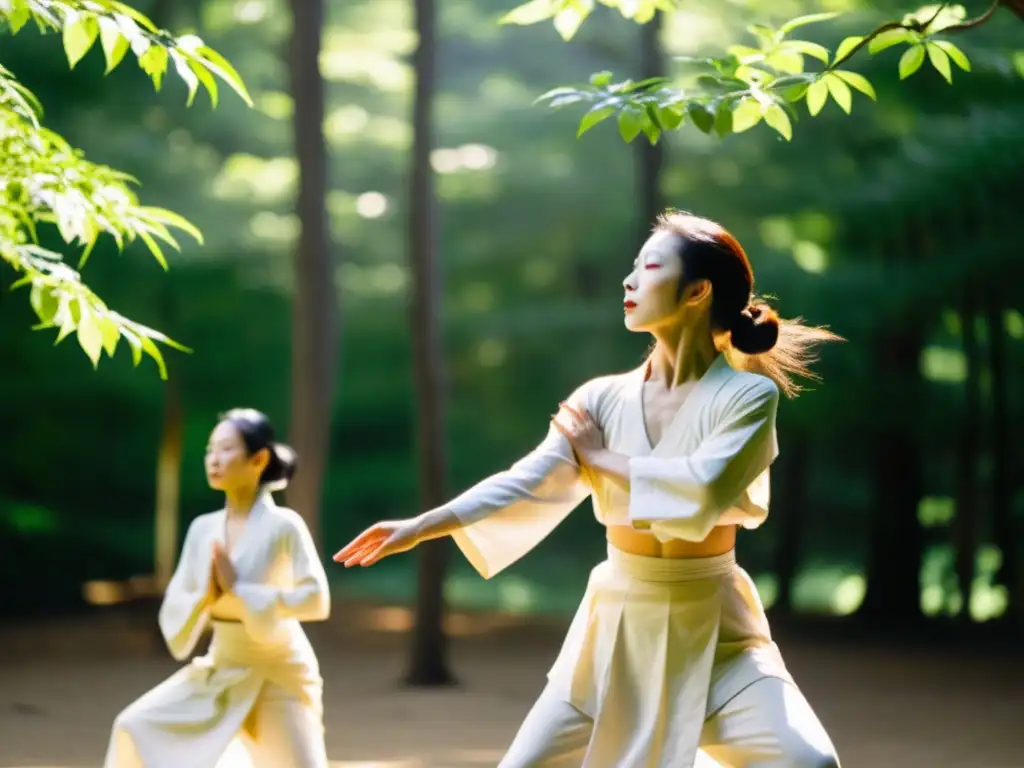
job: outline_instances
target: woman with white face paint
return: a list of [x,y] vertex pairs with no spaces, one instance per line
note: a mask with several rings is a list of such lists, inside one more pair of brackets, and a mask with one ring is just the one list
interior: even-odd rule
[[623,284],[626,329],[653,335],[654,349],[640,369],[589,381],[562,404],[543,443],[509,469],[481,482],[446,505],[411,519],[377,523],[333,557],[347,566],[367,565],[431,539],[449,534],[481,574],[488,579],[530,551],[588,495],[607,534],[609,557],[592,571],[587,590],[545,687],[499,768],[692,768],[700,750],[727,768],[839,768],[836,753],[824,729],[789,674],[770,633],[757,591],[733,557],[737,528],[758,528],[768,515],[769,469],[777,454],[775,419],[780,390],[791,396],[800,390],[793,376],[807,376],[815,345],[839,338],[826,330],[781,320],[768,305],[753,302],[753,272],[741,245],[719,225],[687,213],[662,215]]

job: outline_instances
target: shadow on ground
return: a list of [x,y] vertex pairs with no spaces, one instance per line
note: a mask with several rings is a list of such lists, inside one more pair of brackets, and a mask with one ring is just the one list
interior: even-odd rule
[[[450,617],[451,663],[460,685],[446,690],[411,690],[399,686],[405,667],[409,613],[403,609],[348,603],[336,606],[332,621],[309,630],[320,657],[326,685],[326,721],[329,752],[334,768],[494,768],[544,681],[544,675],[555,654],[566,624],[539,622],[498,614],[456,614]],[[905,643],[899,648],[778,631],[777,637],[792,671],[832,735],[845,768],[1020,768],[1024,749],[1024,655],[1018,651],[966,651]],[[150,617],[117,613],[59,622],[31,623],[0,629],[0,768],[99,768],[111,722],[118,710],[176,668],[159,644]]]

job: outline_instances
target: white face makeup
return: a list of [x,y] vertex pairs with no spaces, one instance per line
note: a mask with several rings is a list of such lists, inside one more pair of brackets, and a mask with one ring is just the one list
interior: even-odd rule
[[681,244],[679,236],[667,231],[660,231],[654,233],[646,242],[634,262],[632,270],[622,283],[625,291],[624,304],[624,321],[627,329],[634,332],[650,332],[659,327],[679,320],[682,307],[679,300],[678,289],[682,274],[682,261],[679,255]]

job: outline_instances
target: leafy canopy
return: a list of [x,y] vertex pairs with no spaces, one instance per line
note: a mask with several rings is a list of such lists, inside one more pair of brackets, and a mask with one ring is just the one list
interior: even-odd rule
[[[588,85],[557,87],[537,99],[555,109],[577,104],[587,107],[577,129],[577,137],[615,115],[622,140],[630,143],[642,133],[654,145],[664,132],[675,130],[687,123],[706,134],[726,135],[743,132],[763,123],[790,141],[802,101],[810,117],[818,114],[831,99],[847,114],[851,113],[855,91],[875,100],[875,89],[865,76],[844,67],[855,55],[866,48],[871,56],[895,46],[904,46],[897,68],[902,80],[915,74],[926,61],[951,84],[954,66],[968,73],[972,65],[963,51],[946,37],[984,25],[1007,0],[994,0],[982,14],[969,20],[964,6],[945,3],[926,6],[864,34],[847,37],[833,51],[813,41],[792,37],[805,27],[837,18],[839,13],[821,13],[797,17],[775,28],[760,23],[746,27],[753,40],[748,44],[730,45],[723,56],[675,57],[684,70],[677,76],[615,82],[611,71],[593,74]],[[596,6],[594,0],[532,0],[506,14],[501,23],[526,25],[552,19],[557,32],[569,41]],[[674,11],[673,0],[599,0],[601,4],[618,9],[624,17],[645,24],[658,12]],[[1024,77],[1024,52],[1015,57],[1015,66]]]
[[[103,352],[112,357],[122,337],[128,344],[137,366],[145,353],[156,362],[161,377],[166,379],[166,367],[158,344],[189,351],[158,331],[128,319],[112,310],[83,281],[79,272],[102,235],[109,235],[120,249],[140,239],[163,268],[168,268],[163,248],[181,249],[173,230],[185,233],[201,244],[203,235],[188,221],[169,210],[140,204],[133,188],[137,180],[113,168],[91,162],[61,136],[41,125],[42,108],[35,96],[0,63],[0,258],[18,274],[11,288],[27,287],[30,303],[40,320],[35,329],[57,328],[57,344],[74,332],[82,349],[96,367]],[[177,37],[158,29],[146,16],[117,0],[0,0],[0,25],[14,35],[32,22],[44,33],[60,32],[69,65],[73,68],[99,41],[109,74],[131,53],[159,91],[170,66],[187,86],[189,106],[202,85],[216,107],[219,81],[225,83],[251,106],[251,99],[234,67],[195,35]],[[79,250],[77,269],[66,263],[62,254],[40,245],[40,224],[51,224],[69,249]]]

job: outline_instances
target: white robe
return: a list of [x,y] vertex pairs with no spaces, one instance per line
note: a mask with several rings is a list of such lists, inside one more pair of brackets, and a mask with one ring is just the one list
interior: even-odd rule
[[[568,401],[594,415],[609,450],[629,457],[629,490],[579,466],[569,443],[554,427],[536,449],[507,470],[477,484],[447,505],[464,525],[453,537],[469,561],[488,579],[536,547],[589,493],[599,523],[650,530],[659,540],[702,541],[715,526],[733,524],[753,530],[768,516],[769,468],[778,452],[774,420],[780,393],[772,381],[759,375],[734,370],[720,354],[686,399],[656,446],[651,443],[645,427],[642,397],[646,369],[592,380],[577,390]],[[610,550],[609,559],[595,568],[562,650],[549,674],[549,689],[594,721],[594,734],[583,768],[676,768],[693,764],[705,715],[763,676],[791,680],[771,637],[760,600],[748,575],[728,556],[678,561],[641,558]]]
[[198,658],[126,708],[115,720],[104,768],[214,768],[235,738],[246,735],[246,745],[256,767],[326,768],[322,714],[322,685],[318,662],[299,622],[326,620],[330,610],[329,588],[323,567],[305,522],[293,510],[277,507],[268,491],[259,497],[230,555],[238,577],[232,591],[211,602],[212,552],[215,541],[224,547],[226,518],[224,510],[194,519],[187,533],[180,560],[168,586],[159,613],[159,626],[173,656],[180,661],[192,654],[203,631],[212,624],[213,636],[208,655]]

